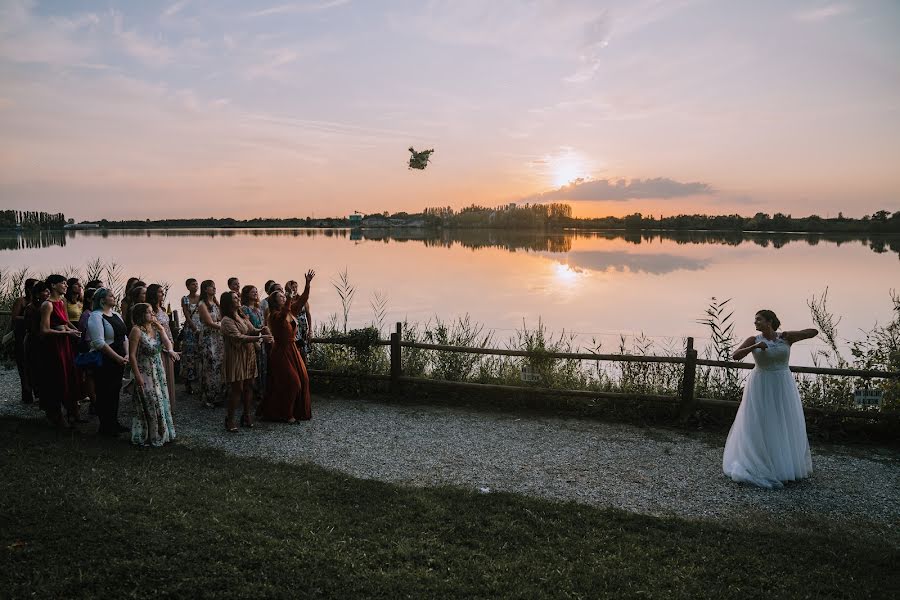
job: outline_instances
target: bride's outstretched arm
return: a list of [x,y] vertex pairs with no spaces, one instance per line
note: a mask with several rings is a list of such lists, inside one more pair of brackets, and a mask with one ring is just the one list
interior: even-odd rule
[[757,343],[755,336],[750,336],[744,341],[732,355],[732,360],[740,361],[756,348],[765,348],[766,344],[762,342]]
[[782,332],[782,338],[790,344],[796,343],[796,342],[816,337],[819,333],[819,331],[813,328],[796,331],[786,331]]

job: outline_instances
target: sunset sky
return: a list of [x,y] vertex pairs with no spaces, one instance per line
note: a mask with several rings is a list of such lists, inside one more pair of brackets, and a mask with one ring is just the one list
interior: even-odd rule
[[[265,2],[207,0],[43,2],[0,0],[0,207],[64,212],[77,219],[230,216],[338,216],[352,212],[417,211],[429,206],[570,201],[576,215],[756,212],[861,216],[881,209],[900,210],[900,3],[895,0],[849,2],[648,0],[434,1],[272,0]],[[436,149],[425,172],[406,169],[407,146]]]

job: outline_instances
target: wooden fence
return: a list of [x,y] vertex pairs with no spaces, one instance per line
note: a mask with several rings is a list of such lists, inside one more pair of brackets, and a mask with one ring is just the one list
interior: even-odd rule
[[[684,356],[655,356],[589,353],[543,352],[537,353],[519,350],[450,346],[402,341],[402,324],[398,323],[389,340],[378,341],[377,346],[390,346],[390,375],[364,375],[369,379],[390,381],[392,391],[397,391],[403,383],[439,385],[462,389],[511,392],[532,392],[542,394],[575,397],[652,401],[676,405],[681,419],[687,418],[699,406],[711,406],[737,408],[738,402],[725,400],[695,397],[696,368],[703,366],[742,369],[754,369],[753,363],[700,359],[692,337],[688,337]],[[405,376],[402,371],[402,348],[473,354],[548,359],[567,359],[618,362],[684,364],[680,395],[667,395],[546,388],[527,386],[475,383]],[[791,366],[790,370],[795,373],[868,378],[900,378],[900,372],[868,370]],[[840,417],[857,417],[869,419],[900,418],[900,411],[838,410],[804,406],[805,414],[825,414]],[[347,345],[353,342],[351,338],[313,338],[314,343]],[[330,371],[310,370],[310,374],[333,377],[359,376]]]
[[[741,369],[754,369],[753,363],[700,359],[692,337],[687,338],[685,357],[585,353],[543,352],[539,353],[517,350],[451,346],[402,341],[402,324],[397,322],[395,331],[391,333],[390,339],[377,342],[378,346],[390,346],[390,375],[362,375],[310,369],[309,374],[332,377],[362,377],[390,382],[392,391],[397,391],[403,383],[447,386],[456,388],[489,391],[518,392],[528,391],[545,395],[626,400],[637,400],[676,404],[680,418],[685,419],[699,406],[724,407],[736,408],[740,403],[733,401],[695,397],[696,368],[702,366]],[[453,381],[404,376],[402,370],[402,348],[473,354],[535,358],[566,359],[620,362],[682,364],[684,368],[680,395],[669,395],[563,389]],[[878,378],[900,379],[900,372],[868,370],[791,366],[790,370],[795,373],[856,377],[865,379]],[[869,419],[900,418],[900,411],[838,410],[804,406],[805,414],[825,414],[840,417],[856,417]],[[349,338],[313,338],[313,343],[348,345],[353,341]],[[175,331],[178,326],[177,313],[173,312]],[[0,311],[0,316],[10,316],[9,311]]]

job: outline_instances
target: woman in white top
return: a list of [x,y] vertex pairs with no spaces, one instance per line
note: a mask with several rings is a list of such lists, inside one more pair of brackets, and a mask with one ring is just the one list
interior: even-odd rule
[[126,325],[120,315],[112,309],[117,305],[116,295],[106,288],[99,288],[93,295],[92,304],[93,310],[88,319],[88,327],[91,349],[102,353],[102,365],[94,370],[94,378],[97,402],[96,410],[100,423],[98,433],[114,436],[130,429],[118,423],[119,400],[125,366],[128,362],[128,342]]

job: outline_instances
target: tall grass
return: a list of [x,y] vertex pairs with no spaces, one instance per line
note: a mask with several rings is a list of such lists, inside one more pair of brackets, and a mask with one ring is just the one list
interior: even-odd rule
[[[82,267],[67,266],[50,272],[32,272],[28,266],[15,271],[0,266],[0,312],[4,313],[10,311],[15,301],[24,294],[24,283],[26,279],[31,278],[42,280],[53,274],[60,274],[68,278],[73,277],[79,278],[83,283],[93,280],[101,280],[121,299],[124,291],[123,270],[121,266],[113,261],[107,262],[100,258],[96,258],[89,261]],[[0,316],[0,331],[4,332],[8,330],[9,324],[9,316],[4,314]]]
[[[609,391],[670,395],[679,395],[684,372],[681,364],[598,361],[550,357],[552,353],[601,353],[601,344],[594,340],[586,347],[579,346],[576,336],[565,332],[553,335],[540,318],[535,327],[525,323],[505,340],[466,315],[447,322],[436,316],[424,323],[403,321],[400,338],[406,342],[479,348],[504,348],[529,352],[526,358],[462,353],[404,347],[402,354],[402,372],[408,376],[447,380],[580,390]],[[815,365],[900,371],[900,295],[892,292],[895,316],[891,324],[874,326],[861,340],[851,342],[853,358],[848,361],[840,352],[836,318],[827,310],[827,290],[820,296],[815,296],[808,302],[813,320],[821,331],[828,350],[819,350],[814,357]],[[896,380],[871,380],[823,375],[796,374],[798,386],[804,405],[837,408],[853,407],[853,390],[863,387],[882,389],[884,396],[883,409],[899,408],[900,383]],[[349,333],[359,337],[363,331],[372,349],[366,353],[329,344],[314,346],[310,361],[313,368],[351,372],[389,373],[389,351],[387,346],[374,344],[387,338],[382,335],[381,316],[366,330],[354,330]],[[700,321],[710,330],[710,344],[703,349],[703,356],[711,360],[728,361],[737,345],[729,299],[712,298]],[[748,372],[740,369],[704,366],[697,369],[695,396],[739,401]],[[685,355],[686,338],[655,340],[640,334],[629,339],[622,335],[613,354],[681,357]],[[340,293],[344,310],[342,327],[336,314],[318,327],[316,337],[343,338],[350,308]],[[342,289],[353,289],[344,271],[341,275]],[[373,314],[384,315],[384,305],[372,303]],[[353,356],[364,357],[366,366]]]

